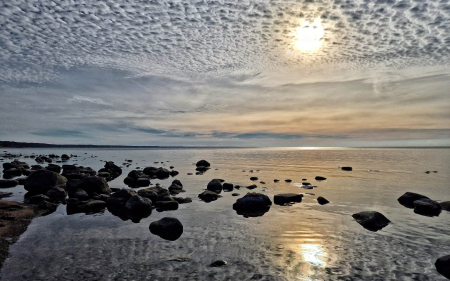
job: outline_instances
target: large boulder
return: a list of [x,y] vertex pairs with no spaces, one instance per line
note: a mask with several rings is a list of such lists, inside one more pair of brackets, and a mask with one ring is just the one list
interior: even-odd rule
[[414,212],[421,215],[428,216],[439,216],[442,210],[441,205],[435,201],[427,198],[424,198],[414,201]]
[[402,205],[408,208],[414,208],[414,201],[421,199],[429,199],[429,198],[423,195],[415,193],[409,192],[407,192],[398,198],[398,202]]
[[28,176],[24,183],[24,189],[32,193],[39,194],[44,194],[50,189],[56,187],[65,187],[66,183],[67,183],[67,179],[63,176],[54,172],[46,170],[37,170]]
[[448,279],[450,279],[450,255],[449,255],[438,258],[436,261],[435,266],[438,272],[444,276]]
[[70,194],[80,189],[84,190],[88,193],[90,197],[101,194],[110,194],[111,190],[107,182],[104,178],[95,176],[84,177],[86,178],[76,179],[72,179],[67,182],[67,189]]
[[222,190],[222,184],[220,180],[218,179],[214,179],[210,181],[207,186],[207,190],[214,192],[218,194],[220,194]]
[[60,187],[56,187],[49,189],[46,193],[46,195],[53,201],[62,201],[66,198],[67,194],[66,190]]
[[171,194],[179,194],[181,191],[182,193],[183,187],[182,183],[178,180],[174,180],[171,185],[168,189],[169,190]]
[[274,203],[278,205],[284,205],[292,203],[298,203],[302,202],[303,194],[287,193],[283,194],[279,194],[274,196]]
[[230,183],[223,183],[223,191],[225,192],[229,192],[233,191],[234,187],[234,185]]
[[106,161],[104,168],[110,171],[111,171],[111,176],[113,179],[119,177],[122,173],[122,169],[118,166],[113,163],[115,162],[109,161],[107,163]]
[[236,203],[233,204],[233,209],[237,211],[238,214],[247,217],[252,217],[261,216],[265,214],[271,208],[272,202],[268,196],[263,194],[257,193],[251,192],[253,193],[247,193],[244,197],[237,199]]
[[54,164],[50,164],[44,169],[47,169],[48,170],[59,174],[61,171],[61,167],[58,165]]
[[361,225],[368,230],[376,232],[376,231],[380,230],[385,227],[390,223],[390,220],[388,219],[382,214],[378,212],[374,211],[366,211],[355,214],[351,216]]
[[122,189],[118,191],[111,194],[110,196],[107,200],[108,207],[115,207],[124,206],[127,202],[132,196],[136,195],[136,192],[130,189]]
[[156,221],[151,223],[149,227],[151,233],[160,237],[166,240],[173,241],[177,240],[182,234],[183,232],[183,226],[179,220],[175,218],[165,217],[158,221]]

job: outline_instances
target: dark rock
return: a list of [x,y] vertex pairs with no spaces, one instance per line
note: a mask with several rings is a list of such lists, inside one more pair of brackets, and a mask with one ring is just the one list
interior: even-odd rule
[[168,189],[170,192],[170,193],[174,194],[178,194],[178,193],[182,192],[183,188],[183,187],[182,183],[178,180],[174,180],[171,185]]
[[175,170],[171,170],[173,171],[170,171],[170,176],[173,177],[177,176],[179,173],[179,172]]
[[61,167],[59,165],[53,164],[49,164],[45,169],[59,174],[61,171]]
[[31,170],[35,170],[33,171],[37,170],[41,170],[45,169],[43,166],[39,165],[32,165],[31,168]]
[[442,209],[443,210],[450,211],[450,201],[446,201],[441,203],[440,204],[440,205]]
[[62,165],[63,171],[76,170],[77,170],[77,167],[74,165]]
[[54,201],[62,201],[66,198],[67,194],[66,190],[60,187],[56,187],[49,189],[46,193],[47,196]]
[[446,255],[448,256],[444,256],[437,259],[435,263],[436,270],[442,275],[448,279],[450,279],[450,255]]
[[45,210],[47,210],[47,212],[42,215],[46,215],[55,212],[58,205],[47,201],[42,201],[38,204],[38,208]]
[[192,201],[193,200],[189,197],[184,198],[180,197],[173,197],[174,200],[180,204],[182,204],[191,203]]
[[329,203],[329,201],[323,197],[321,197],[321,196],[317,198],[317,200],[320,205],[324,205]]
[[250,180],[254,181],[258,180],[258,177],[250,177]]
[[168,170],[164,168],[158,168],[157,172],[156,170],[155,176],[159,179],[165,179],[169,177],[171,172]]
[[45,195],[39,194],[40,195],[35,195],[30,197],[27,201],[31,204],[37,205],[42,201],[50,201],[50,199],[49,197]]
[[439,216],[442,210],[440,204],[433,200],[427,198],[424,198],[414,201],[414,212],[421,215],[428,216]]
[[13,168],[14,169],[4,170],[3,173],[5,174],[2,176],[6,179],[10,179],[14,177],[17,177],[22,175],[22,171],[21,169],[17,169]]
[[196,166],[196,171],[201,172],[205,172],[211,168],[203,166],[198,166],[197,168]]
[[255,217],[264,215],[269,210],[272,203],[269,197],[263,194],[257,193],[247,193],[244,197],[237,199],[236,203],[233,204],[233,209],[236,210],[239,215],[243,215],[245,217]]
[[279,180],[278,179],[274,179],[274,182],[279,182]]
[[110,172],[105,171],[103,170],[104,171],[99,171],[97,174],[98,177],[101,177],[107,179],[105,180],[109,180],[111,177],[111,176]]
[[133,170],[129,172],[128,177],[129,177],[136,181],[140,178],[148,178],[148,176],[141,171],[135,170]]
[[222,190],[222,184],[220,180],[218,179],[214,179],[210,181],[207,186],[207,190],[211,191],[215,193],[220,194]]
[[124,180],[124,183],[128,186],[133,187],[131,186],[135,186],[135,179],[134,179],[130,177],[126,177]]
[[115,162],[109,161],[107,163],[106,161],[104,168],[110,171],[111,171],[111,177],[114,179],[118,177],[122,174],[122,169],[118,166],[113,163]]
[[153,202],[154,202],[158,201],[159,197],[158,193],[153,189],[151,188],[147,189],[142,189],[138,191],[138,195],[149,199]]
[[254,184],[252,185],[245,187],[250,190],[257,188],[257,185]]
[[66,161],[70,159],[70,158],[67,154],[63,154],[62,156],[61,154],[61,159],[64,161]]
[[0,188],[10,188],[14,187],[18,185],[18,181],[17,180],[13,180],[9,179],[3,180],[0,179]]
[[0,199],[5,198],[11,197],[13,194],[12,192],[0,192]]
[[80,201],[84,201],[89,199],[89,194],[85,191],[81,189],[76,190],[73,194],[72,193],[70,197],[73,198],[79,199]]
[[388,225],[390,222],[384,215],[378,212],[374,211],[364,211],[366,212],[362,212],[355,214],[351,216],[361,225],[368,230],[377,232],[376,231],[380,230]]
[[173,200],[174,201],[170,200],[172,201],[159,201],[155,203],[155,208],[156,206],[157,211],[164,211],[177,210],[179,206],[179,204],[177,201]]
[[103,212],[107,206],[107,204],[105,201],[101,200],[91,200],[86,204],[84,208],[86,213],[92,213]]
[[353,170],[352,167],[345,166],[340,168],[344,171],[352,171]]
[[93,199],[102,201],[106,202],[107,200],[110,196],[105,194],[101,194],[97,196],[92,197],[94,198]]
[[91,197],[95,195],[104,194],[109,194],[112,192],[111,191],[108,184],[105,179],[100,177],[94,176],[89,176],[81,179],[77,179],[69,180],[67,183],[67,189],[69,193],[69,195],[79,189],[85,190],[89,195]]
[[285,182],[292,182],[292,180],[290,179],[286,179]]
[[183,232],[183,226],[179,220],[175,218],[165,217],[158,221],[156,221],[151,223],[149,227],[151,233],[160,237],[166,240],[173,241],[177,240],[182,234]]
[[158,168],[154,167],[148,167],[144,168],[143,172],[146,176],[147,175],[151,177],[155,175],[158,170]]
[[136,183],[136,186],[141,187],[146,187],[150,185],[150,180],[147,178],[138,178],[135,183]]
[[303,194],[287,193],[285,194],[278,194],[274,196],[274,203],[278,205],[284,205],[292,203],[298,203],[302,202]]
[[316,176],[315,179],[315,180],[320,181],[326,180],[328,178],[320,176]]
[[221,267],[227,265],[227,262],[223,260],[217,260],[210,264],[210,267]]
[[408,208],[414,208],[414,201],[421,199],[429,199],[429,198],[423,195],[415,193],[410,192],[406,192],[405,194],[398,198],[398,202],[402,205]]
[[216,193],[212,191],[207,190],[198,195],[198,197],[202,200],[206,202],[209,202],[217,200],[217,199],[221,196]]
[[207,161],[205,160],[201,160],[197,162],[196,165],[197,167],[201,166],[206,167],[210,167],[210,163]]
[[233,193],[232,196],[239,196],[241,194],[237,193]]
[[107,201],[108,206],[124,206],[129,199],[133,196],[136,195],[136,192],[130,189],[122,189],[118,191],[111,194]]
[[24,188],[28,191],[37,194],[44,194],[50,189],[54,187],[63,187],[66,185],[67,179],[63,176],[54,172],[46,170],[38,170],[29,175],[24,183]]
[[234,187],[233,184],[229,183],[224,183],[223,186],[223,191],[228,192],[229,192],[233,191]]
[[131,196],[127,202],[126,201],[125,207],[129,212],[136,213],[140,213],[151,212],[151,208],[152,202],[150,199],[136,195]]

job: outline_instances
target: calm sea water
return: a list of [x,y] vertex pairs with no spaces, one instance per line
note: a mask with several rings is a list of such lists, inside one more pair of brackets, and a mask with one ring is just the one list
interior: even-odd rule
[[[173,165],[181,173],[176,178],[181,180],[186,191],[179,196],[194,198],[192,203],[180,205],[178,211],[156,212],[137,223],[122,220],[106,211],[102,214],[90,215],[81,214],[67,215],[65,206],[61,204],[55,213],[35,219],[16,244],[11,247],[9,259],[5,262],[0,274],[0,280],[446,280],[435,271],[434,263],[438,257],[450,254],[450,213],[445,211],[438,217],[431,218],[418,215],[398,203],[397,198],[407,191],[420,193],[439,201],[450,200],[450,149],[278,149],[158,149],[148,150],[38,149],[11,149],[7,152],[28,154],[71,153],[81,156],[75,163],[99,170],[103,165],[102,160],[109,160],[121,165],[125,159],[133,159],[133,165],[125,169],[122,176],[109,183],[111,187],[124,187],[123,180],[127,173],[136,167],[155,166],[152,162],[169,161],[165,166]],[[304,197],[303,202],[290,206],[273,205],[263,217],[245,218],[236,214],[232,207],[237,198],[222,192],[223,197],[211,203],[202,202],[197,197],[211,179],[218,178],[243,186],[251,185],[250,176],[256,176],[267,184],[259,184],[255,191],[265,193],[273,199],[273,194],[289,192],[302,193],[311,192],[315,194]],[[150,233],[148,224],[163,217],[177,217],[184,226],[184,234],[172,243]],[[355,222],[351,214],[368,210],[380,211],[393,222],[379,232],[370,232]],[[195,162],[202,159],[210,161],[213,168],[203,175],[195,175]],[[13,189],[15,195],[8,200],[23,200],[24,189],[20,186]],[[318,187],[313,190],[305,190],[298,186],[304,178]],[[219,259],[227,260],[228,266],[212,269],[208,264]],[[332,202],[321,207],[315,199],[321,195]],[[173,179],[151,181],[167,188]],[[353,172],[340,171],[339,166],[353,166]],[[329,178],[322,182],[315,181],[315,175]],[[249,191],[242,187],[238,192],[243,196]],[[21,158],[33,165],[34,160]],[[292,179],[292,183],[286,183],[283,179]],[[439,172],[425,174],[427,170]],[[275,184],[272,179],[281,179]]]

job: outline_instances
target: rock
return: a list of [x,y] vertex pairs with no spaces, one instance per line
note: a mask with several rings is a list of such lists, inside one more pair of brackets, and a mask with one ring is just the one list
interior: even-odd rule
[[3,178],[7,179],[11,179],[11,178],[20,176],[22,175],[22,171],[23,170],[19,169],[11,168],[13,169],[5,170],[3,171],[4,175],[3,174]]
[[158,221],[156,221],[151,223],[149,227],[151,233],[160,237],[166,240],[173,241],[177,240],[182,234],[183,232],[183,226],[179,220],[175,218],[167,217],[165,217]]
[[450,201],[446,201],[441,203],[440,204],[440,205],[442,209],[443,210],[450,211]]
[[198,166],[197,168],[196,166],[196,171],[201,172],[205,172],[211,168],[203,166]]
[[406,192],[405,194],[398,198],[398,202],[402,205],[408,208],[414,208],[414,201],[421,199],[429,199],[429,198],[423,195],[415,193],[410,192]]
[[41,170],[45,169],[43,166],[39,165],[32,165],[31,168],[31,170],[35,170],[33,171],[37,170]]
[[106,161],[104,168],[110,171],[111,171],[111,177],[114,179],[118,177],[122,174],[122,169],[118,166],[113,163],[115,162],[109,161],[107,163]]
[[72,193],[70,197],[73,198],[79,199],[80,201],[84,201],[89,199],[89,194],[85,191],[81,189],[76,190],[73,194]]
[[239,196],[241,194],[237,193],[233,193],[232,196]]
[[137,180],[140,178],[148,178],[148,176],[141,171],[135,170],[133,170],[129,172],[128,177],[129,177],[136,181]]
[[170,176],[173,177],[177,176],[179,173],[179,172],[175,170],[171,170],[173,171],[170,171]]
[[366,212],[362,212],[355,214],[351,216],[361,225],[368,230],[376,232],[376,231],[380,230],[388,225],[390,222],[384,215],[378,212],[374,211],[364,211]]
[[155,176],[159,179],[165,179],[169,177],[171,173],[168,169],[162,168],[158,168],[157,172],[156,170]]
[[59,165],[53,164],[49,164],[45,169],[59,174],[61,171],[61,167]]
[[94,198],[92,199],[103,201],[106,203],[107,199],[111,196],[105,194],[101,194],[97,196],[92,197]]
[[48,190],[46,193],[47,196],[54,201],[62,201],[66,198],[67,194],[66,190],[60,187],[55,187],[53,188]]
[[130,189],[122,189],[118,191],[111,194],[107,201],[107,205],[110,206],[124,206],[129,199],[133,196],[136,195],[136,192]]
[[346,166],[340,168],[344,171],[352,171],[353,170],[352,167]]
[[424,198],[414,201],[414,212],[421,215],[428,216],[439,216],[442,210],[440,204],[433,200],[427,198]]
[[151,208],[152,202],[150,199],[136,195],[131,196],[125,205],[125,208],[129,211],[133,213],[140,213],[151,212]]
[[138,187],[146,187],[150,185],[150,180],[147,178],[138,178],[135,183],[136,183],[137,188]]
[[329,203],[329,201],[323,197],[321,197],[321,196],[317,198],[317,200],[320,205],[324,205]]
[[286,179],[285,182],[292,182],[292,180],[290,179]]
[[39,208],[42,209],[46,210],[48,211],[44,214],[42,215],[46,215],[51,213],[55,211],[58,205],[47,201],[41,201],[38,205]]
[[176,201],[159,201],[155,203],[155,208],[156,206],[157,211],[164,211],[177,210],[179,206],[179,203]]
[[217,260],[210,264],[210,267],[219,267],[227,265],[227,262],[223,260]]
[[128,186],[133,187],[131,186],[135,186],[135,181],[134,179],[130,177],[126,177],[124,180],[124,183]]
[[269,197],[263,194],[257,193],[247,193],[244,197],[237,199],[236,203],[233,204],[233,209],[237,211],[238,214],[247,217],[252,217],[261,216],[265,214],[269,210],[272,203]]
[[274,179],[275,184],[276,183],[280,181],[278,179]]
[[111,177],[111,176],[110,172],[103,171],[99,171],[97,174],[98,177],[101,177],[107,179],[105,180],[109,180]]
[[437,259],[435,263],[436,270],[442,275],[448,279],[450,279],[450,255],[446,255],[448,256],[444,256]]
[[0,188],[10,188],[14,187],[18,185],[18,181],[16,180],[7,179],[5,180],[0,179]]
[[221,196],[216,193],[212,191],[208,190],[205,191],[198,195],[199,198],[205,202],[209,203],[209,202],[217,200],[217,199]]
[[223,186],[223,191],[228,192],[229,192],[233,191],[234,187],[233,184],[229,183],[224,183]]
[[250,190],[257,188],[257,185],[254,184],[252,185],[245,187]]
[[105,201],[99,200],[90,200],[85,206],[85,212],[90,213],[92,213],[103,212],[106,207],[107,207],[107,203]]
[[50,201],[50,199],[49,197],[45,195],[39,194],[40,195],[35,195],[30,197],[27,201],[31,204],[37,205],[42,201]]
[[150,199],[153,203],[154,202],[158,201],[159,197],[158,193],[153,189],[151,188],[147,189],[142,189],[137,192],[140,196]]
[[298,203],[302,202],[303,194],[287,193],[283,194],[278,194],[274,196],[274,203],[278,205],[284,205],[292,203]]
[[315,179],[315,180],[320,181],[326,180],[328,178],[320,176],[316,176]]
[[151,177],[155,175],[158,169],[159,168],[153,167],[148,167],[144,168],[143,172],[144,174],[149,176]]
[[258,177],[250,177],[250,180],[254,181],[258,180]]
[[218,179],[214,179],[210,181],[207,186],[207,190],[211,191],[215,193],[220,194],[222,190],[222,184],[220,180]]
[[174,200],[180,204],[182,204],[191,203],[192,201],[192,199],[188,197],[184,198],[180,197],[173,197]]
[[0,192],[0,199],[5,198],[11,197],[13,194],[12,192]]
[[77,179],[69,180],[67,183],[67,189],[69,193],[69,195],[79,189],[86,191],[89,195],[91,197],[95,195],[104,194],[111,194],[111,191],[108,184],[105,179],[100,177],[94,176],[90,176],[81,179]]
[[70,158],[67,154],[63,154],[62,156],[61,154],[61,159],[64,161],[66,161],[70,159]]
[[170,193],[174,194],[178,194],[178,193],[182,192],[183,188],[183,187],[182,183],[178,180],[174,180],[171,185],[168,189]]
[[50,189],[54,187],[63,187],[66,185],[67,179],[63,176],[54,172],[46,170],[37,170],[28,176],[24,183],[24,189],[32,193],[39,194],[44,194]]
[[201,160],[197,162],[196,165],[197,167],[201,166],[206,167],[210,167],[210,163],[207,161],[205,160]]

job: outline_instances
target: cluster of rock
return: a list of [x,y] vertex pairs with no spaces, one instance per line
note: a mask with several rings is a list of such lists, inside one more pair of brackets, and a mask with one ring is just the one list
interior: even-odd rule
[[413,209],[415,213],[426,216],[439,216],[443,209],[449,211],[450,209],[450,201],[439,203],[423,195],[411,192],[407,192],[398,198],[398,202],[402,205],[408,208]]
[[174,177],[180,173],[175,170],[169,170],[165,168],[161,167],[158,168],[154,167],[147,167],[142,170],[134,170],[130,171],[126,178],[124,179],[124,183],[128,186],[133,188],[140,187],[145,187],[151,185],[150,179],[166,179],[170,177]]
[[196,163],[196,174],[199,175],[204,173],[205,172],[210,169],[210,165],[211,166],[209,162],[205,160],[201,160]]

